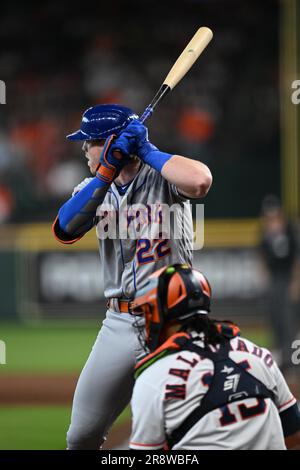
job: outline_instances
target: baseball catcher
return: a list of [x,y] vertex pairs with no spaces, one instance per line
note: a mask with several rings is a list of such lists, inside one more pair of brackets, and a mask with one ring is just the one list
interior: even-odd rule
[[235,450],[284,449],[300,445],[300,415],[297,403],[269,351],[240,336],[239,327],[229,322],[219,322],[209,318],[211,295],[211,287],[203,274],[187,265],[177,264],[161,269],[151,275],[143,289],[137,291],[132,307],[134,314],[144,316],[147,328],[140,329],[140,340],[148,353],[136,366],[136,380],[132,400],[133,427],[130,445],[131,449],[155,450],[165,449],[182,450]]
[[[71,140],[84,142],[82,148],[93,176],[87,179],[76,187],[71,198],[61,207],[53,226],[54,233],[59,241],[68,245],[81,239],[87,231],[95,226],[99,242],[100,259],[104,282],[104,292],[107,299],[107,310],[105,320],[77,384],[73,404],[71,423],[67,436],[68,449],[99,449],[109,428],[130,400],[134,383],[134,366],[144,352],[140,345],[133,324],[135,319],[130,313],[130,305],[136,291],[144,286],[150,274],[158,269],[171,263],[192,263],[192,237],[193,229],[189,198],[204,197],[211,186],[211,174],[207,166],[198,161],[161,151],[149,141],[147,128],[137,120],[138,116],[130,109],[120,105],[102,104],[88,109],[83,115],[80,129],[67,137]],[[169,234],[159,229],[149,235],[148,225],[155,223],[158,229],[163,223],[163,207],[173,205],[177,207]],[[111,226],[128,230],[134,225],[133,236],[120,236],[120,231],[112,236],[106,229]],[[173,228],[179,228],[181,237],[173,237]],[[111,216],[114,220],[114,224],[109,223]]]

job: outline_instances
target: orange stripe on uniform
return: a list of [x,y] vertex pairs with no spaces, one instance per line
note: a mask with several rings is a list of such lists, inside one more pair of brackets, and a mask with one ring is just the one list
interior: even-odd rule
[[294,401],[296,402],[296,398],[294,397],[293,396],[290,400],[283,404],[277,407],[278,409],[279,410],[290,403]]
[[157,447],[158,446],[163,447],[165,445],[165,441],[161,442],[163,443],[155,444],[148,444],[133,442],[128,443],[131,445],[139,446],[150,447],[155,447],[153,446]]
[[64,240],[60,238],[59,237],[56,233],[55,228],[56,230],[56,226],[57,222],[59,225],[58,214],[57,216],[55,219],[55,220],[52,225],[52,230],[53,234],[56,239],[57,240],[61,243],[66,244],[72,244],[79,240],[83,237],[84,234],[83,234],[76,238],[69,240]]

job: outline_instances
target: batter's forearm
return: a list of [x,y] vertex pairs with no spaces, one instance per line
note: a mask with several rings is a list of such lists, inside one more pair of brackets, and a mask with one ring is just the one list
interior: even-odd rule
[[209,190],[212,183],[212,176],[208,167],[203,163],[178,155],[173,155],[164,165],[161,172],[163,177],[171,183],[175,185],[177,188],[184,196],[194,198],[200,198],[205,196]]
[[60,228],[68,235],[72,237],[81,235],[87,231],[92,227],[97,208],[103,201],[110,185],[108,184],[104,185],[102,181],[95,177],[82,189],[65,203],[60,209],[58,215],[58,220]]
[[[95,177],[82,189],[70,199],[60,208],[57,219],[54,223],[53,227],[55,235],[58,236],[59,240],[65,243],[71,243],[82,236],[86,232],[91,229],[94,224],[94,220],[98,206],[102,204],[108,189],[115,178],[119,173],[123,167],[129,160],[127,153],[123,155],[118,149],[118,141],[113,133],[106,140],[102,150]],[[128,151],[123,142],[124,151]]]

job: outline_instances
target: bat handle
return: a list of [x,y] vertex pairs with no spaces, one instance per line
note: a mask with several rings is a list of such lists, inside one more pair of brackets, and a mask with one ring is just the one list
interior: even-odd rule
[[154,110],[154,109],[157,105],[162,99],[170,90],[170,88],[167,84],[163,84],[158,91],[149,105],[147,106],[142,115],[139,119],[140,122],[143,123],[151,116]]
[[150,104],[149,106],[147,106],[142,115],[139,119],[140,122],[143,123],[152,115],[154,109],[153,108]]
[[[170,87],[166,84],[163,84],[158,91],[152,101],[145,109],[142,115],[139,119],[140,122],[143,123],[151,116],[156,106],[166,94],[170,91]],[[120,150],[115,148],[114,152],[120,152]]]
[[[139,121],[143,124],[150,117],[154,110],[156,106],[161,100],[171,89],[169,86],[164,83],[163,83],[151,102],[147,107],[139,119]],[[114,152],[120,152],[120,150],[115,148]]]

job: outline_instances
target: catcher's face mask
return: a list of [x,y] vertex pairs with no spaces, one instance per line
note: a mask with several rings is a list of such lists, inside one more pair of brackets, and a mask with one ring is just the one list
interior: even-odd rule
[[207,314],[210,310],[211,287],[203,274],[187,265],[176,264],[161,269],[149,276],[148,282],[144,288],[136,292],[135,298],[132,302],[131,306],[131,310],[134,315],[143,315],[145,319],[145,336],[143,341],[150,351],[154,351],[164,340],[163,331],[166,326],[175,323],[180,323],[197,314]]

